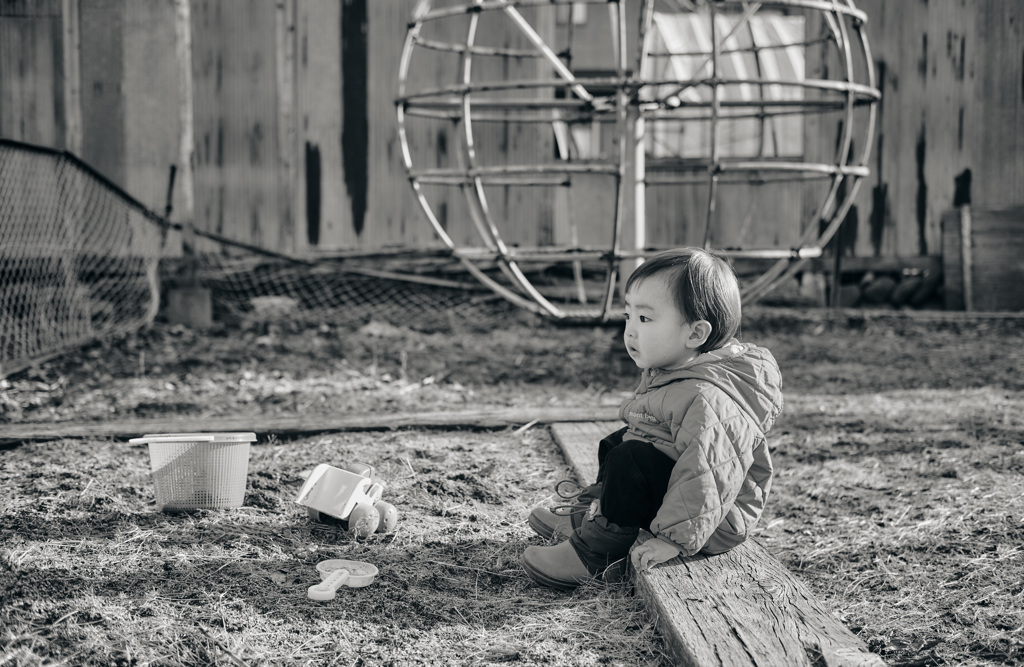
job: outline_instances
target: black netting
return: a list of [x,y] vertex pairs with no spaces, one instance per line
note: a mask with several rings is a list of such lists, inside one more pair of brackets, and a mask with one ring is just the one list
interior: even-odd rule
[[8,142],[0,143],[0,307],[0,374],[8,374],[37,360],[78,346],[95,338],[132,330],[153,319],[158,309],[158,264],[164,231],[147,213],[66,154],[33,149]]
[[416,276],[365,275],[366,260],[358,266],[336,261],[301,262],[208,236],[203,247],[217,250],[185,258],[167,259],[164,247],[170,225],[74,157],[67,154],[0,139],[0,378],[93,340],[138,329],[158,317],[162,292],[184,286],[209,288],[218,317],[269,319],[285,317],[312,320],[363,322],[373,320],[400,325],[438,327],[455,317],[504,316],[512,307],[479,284],[445,280],[419,281]]

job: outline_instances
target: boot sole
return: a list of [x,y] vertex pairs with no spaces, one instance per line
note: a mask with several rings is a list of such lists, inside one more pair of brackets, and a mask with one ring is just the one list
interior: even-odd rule
[[555,530],[545,523],[536,518],[531,514],[528,518],[528,523],[531,529],[540,536],[550,540],[554,534]]

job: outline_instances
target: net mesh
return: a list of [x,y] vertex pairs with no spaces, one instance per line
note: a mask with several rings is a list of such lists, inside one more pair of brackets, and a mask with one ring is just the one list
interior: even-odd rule
[[0,374],[7,375],[43,358],[57,354],[97,338],[135,329],[153,319],[158,309],[158,264],[164,229],[148,217],[147,213],[67,154],[38,150],[0,141],[0,328]]
[[[386,276],[365,267],[368,262],[379,265],[385,260],[371,258],[343,263],[327,259],[306,263],[292,262],[230,248],[227,254],[202,254],[195,257],[195,283],[210,290],[217,316],[224,319],[268,321],[285,318],[359,324],[374,321],[425,329],[444,329],[454,319],[472,319],[487,310],[509,311],[515,308],[479,284],[428,278],[426,283],[416,282],[417,274]],[[191,281],[169,276],[163,282],[170,289]]]
[[499,319],[515,308],[475,281],[437,279],[436,268],[453,260],[414,252],[390,261],[404,270],[387,277],[387,259],[302,261],[202,233],[201,250],[184,258],[167,258],[168,223],[70,154],[0,139],[0,378],[93,341],[134,331],[156,319],[169,290],[184,287],[209,288],[217,318],[271,320],[280,318],[361,323],[374,320],[401,326],[444,329],[454,320]]

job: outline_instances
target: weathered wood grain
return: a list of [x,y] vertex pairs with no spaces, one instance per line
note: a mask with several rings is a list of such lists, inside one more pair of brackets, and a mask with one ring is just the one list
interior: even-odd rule
[[[879,656],[867,651],[866,646],[813,597],[809,589],[785,569],[762,545],[750,540],[724,555],[678,558],[636,576],[636,591],[645,599],[678,665],[700,667],[770,667],[785,666],[874,667],[885,665]],[[581,483],[591,482],[597,475],[597,444],[601,437],[621,426],[619,422],[554,424],[550,428]],[[641,540],[650,539],[650,534],[642,532]]]
[[125,420],[113,422],[76,422],[40,424],[7,424],[0,426],[0,442],[43,440],[83,437],[133,437],[148,433],[215,432],[255,432],[259,435],[270,433],[291,434],[357,430],[382,430],[411,427],[459,426],[485,428],[495,428],[532,422],[541,423],[605,420],[615,417],[617,410],[606,407],[584,408],[527,408],[488,410],[471,410],[444,412],[384,413],[333,417],[289,417],[183,418]]
[[807,587],[787,571],[763,546],[752,540],[725,554],[676,559],[639,575],[636,581],[637,590],[659,619],[661,629],[680,665],[708,666],[743,665],[769,666],[782,665],[827,665],[831,667],[876,666],[884,664],[880,657],[867,651],[865,644],[837,620],[816,600]]
[[[1024,276],[1024,206],[1000,210],[985,210],[966,206],[948,211],[943,215],[943,252],[942,256],[945,306],[947,310],[966,310],[971,301],[975,310],[1007,315],[1024,310],[1024,293],[1019,288]],[[969,210],[970,225],[964,227],[962,220]],[[969,238],[965,240],[963,234],[965,229],[969,230]],[[970,253],[968,261],[964,261],[965,253]]]
[[556,440],[561,447],[565,457],[576,473],[580,483],[591,483],[596,479],[598,471],[597,449],[600,439],[624,425],[619,421],[597,422],[559,423],[552,424],[551,429]]
[[973,251],[973,306],[978,311],[1024,311],[1024,291],[1020,288],[1024,280],[1024,205],[1018,207],[1000,210],[972,209],[972,236],[970,240]]

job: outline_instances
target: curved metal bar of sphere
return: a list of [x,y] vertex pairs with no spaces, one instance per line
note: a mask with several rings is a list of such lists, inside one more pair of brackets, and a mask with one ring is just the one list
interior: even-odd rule
[[[430,98],[454,93],[461,96],[459,118],[463,128],[464,150],[456,154],[464,163],[459,170],[463,175],[463,193],[478,234],[488,248],[496,252],[503,271],[518,288],[530,296],[543,312],[560,317],[565,314],[549,302],[535,289],[512,258],[490,213],[484,189],[483,170],[476,167],[473,127],[474,116],[472,94],[476,91],[500,89],[504,84],[473,86],[471,79],[473,53],[495,53],[496,51],[477,47],[474,43],[477,22],[480,11],[486,9],[502,9],[518,23],[544,57],[557,59],[550,50],[545,51],[537,36],[522,19],[509,2],[477,2],[471,4],[435,10],[420,12],[409,28],[400,66],[399,97],[396,101],[399,109],[400,140],[403,146],[403,159],[419,205],[425,212],[430,222],[449,248],[455,250],[454,245],[433,212],[419,185],[425,178],[458,179],[454,172],[425,175],[413,167],[407,132],[404,127],[406,110],[418,98]],[[406,84],[413,49],[424,21],[438,19],[464,13],[471,14],[465,42],[461,46],[431,43],[431,47],[457,51],[462,54],[462,77],[459,86],[408,94]],[[575,92],[586,101],[593,97],[581,86],[575,86]],[[561,73],[570,80],[573,74],[566,69]],[[589,168],[590,172],[603,170],[599,167]],[[525,87],[521,81],[511,87]]]
[[[840,184],[837,179],[829,198],[818,213],[818,220],[829,219],[829,223],[823,231],[819,230],[816,242],[812,245],[820,252],[838,230],[850,209],[862,182],[860,177],[867,175],[867,163],[869,159],[877,112],[876,102],[881,96],[876,86],[869,42],[862,31],[866,16],[852,8],[852,1],[846,14],[853,17],[857,30],[858,42],[862,51],[863,61],[869,65],[865,68],[868,80],[866,85],[854,87],[852,57],[850,42],[845,23],[840,16],[837,22],[843,37],[846,72],[846,83],[850,85],[847,95],[847,121],[844,125],[844,135],[850,135],[852,142],[853,110],[854,101],[850,98],[852,92],[870,96],[871,102],[868,107],[868,118],[864,144],[860,157],[854,164],[862,170],[852,180],[844,199],[828,219],[825,215]],[[770,291],[775,285],[792,277],[803,268],[805,261],[801,258],[779,261],[759,278],[741,291],[744,301],[755,301]],[[813,221],[800,241],[801,248],[807,246],[814,235]],[[840,159],[838,165],[844,165],[847,159]]]
[[[546,312],[557,317],[565,316],[538,291],[512,259],[490,212],[482,180],[479,176],[471,176],[472,187],[463,188],[471,216],[481,232],[499,252],[499,266],[508,278]],[[476,159],[471,107],[471,95],[469,91],[471,81],[473,56],[471,48],[474,44],[479,21],[479,12],[471,15],[465,43],[470,49],[462,53],[462,84],[468,87],[462,98],[463,106],[462,124],[464,131],[465,151],[461,154],[464,158],[469,169],[476,167]]]
[[[858,40],[866,63],[870,63],[870,52],[861,26],[867,17],[848,0],[767,0],[752,4],[744,0],[713,0],[712,10],[732,8],[743,15],[723,38],[713,37],[711,52],[712,77],[693,81],[654,81],[626,75],[624,4],[616,0],[592,0],[586,4],[607,5],[612,17],[612,44],[616,59],[616,77],[575,77],[516,9],[576,3],[571,0],[475,0],[459,5],[433,9],[426,0],[410,24],[401,60],[397,103],[403,160],[418,203],[444,244],[469,266],[473,252],[460,252],[433,212],[421,186],[425,184],[459,184],[477,233],[515,288],[530,298],[530,309],[562,318],[568,312],[549,302],[520,270],[516,258],[525,254],[508,249],[490,209],[485,185],[531,185],[568,186],[571,173],[610,173],[616,180],[613,233],[600,318],[608,317],[621,260],[644,256],[645,252],[622,247],[628,144],[636,138],[627,135],[631,105],[640,120],[671,118],[675,108],[664,99],[637,103],[641,90],[666,83],[687,87],[710,86],[712,99],[687,104],[688,114],[706,107],[713,137],[710,160],[689,160],[690,176],[643,175],[636,188],[692,182],[700,169],[709,187],[704,236],[709,240],[719,182],[732,182],[747,173],[754,182],[765,182],[765,173],[775,173],[777,180],[822,178],[831,181],[824,199],[794,250],[729,251],[724,254],[783,258],[744,291],[745,298],[759,298],[783,275],[794,273],[806,257],[819,255],[847,214],[867,167],[872,142],[865,141],[859,157],[852,158],[855,107],[868,106],[868,137],[873,135],[878,94],[872,68],[867,66],[868,85],[855,82],[852,44]],[[780,81],[764,74],[759,57],[754,59],[757,76],[728,78],[719,75],[717,61],[729,36],[745,27],[756,47],[749,18],[761,7],[800,8],[822,11],[831,41],[840,53],[842,80]],[[486,122],[523,122],[554,123],[613,112],[619,147],[615,158],[584,163],[484,166],[478,160],[473,126]],[[769,116],[826,112],[842,111],[843,120],[834,163],[788,163],[775,160],[738,160],[721,156],[719,123],[743,117],[757,117],[763,126]],[[404,123],[409,115],[447,119],[461,125],[462,150],[455,152],[458,168],[416,168]],[[414,48],[456,52],[461,55],[458,84],[410,92],[406,86]],[[546,59],[558,73],[554,80],[472,81],[474,55]],[[503,12],[530,40],[534,50],[475,44],[480,13],[488,11]],[[819,100],[765,100],[763,95],[750,102],[723,99],[718,88],[738,84],[758,86],[793,86],[820,91]],[[478,92],[572,86],[579,99],[517,101],[479,98]],[[468,14],[467,36],[463,43],[423,39],[420,31],[425,22]],[[643,0],[637,73],[642,72],[655,0]],[[595,110],[590,85],[615,87],[614,104]],[[490,287],[512,294],[522,306],[522,297],[489,279]],[[851,35],[846,20],[854,22],[856,41]],[[828,220],[823,231],[815,222]],[[572,258],[571,248],[562,254]],[[487,278],[479,269],[473,274]]]

